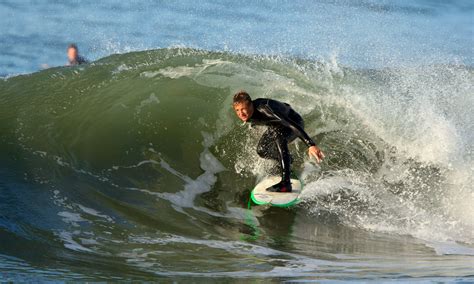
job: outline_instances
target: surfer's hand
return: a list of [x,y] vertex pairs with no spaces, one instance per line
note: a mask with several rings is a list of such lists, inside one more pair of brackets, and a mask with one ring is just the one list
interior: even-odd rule
[[314,157],[319,164],[325,156],[323,152],[316,146],[312,146],[308,148],[308,153],[310,157]]

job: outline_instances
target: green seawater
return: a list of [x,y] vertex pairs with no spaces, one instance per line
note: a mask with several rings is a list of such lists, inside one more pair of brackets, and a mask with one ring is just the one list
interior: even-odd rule
[[[460,65],[442,65],[392,69],[352,69],[339,65],[337,60],[317,62],[295,58],[249,55],[182,48],[172,48],[113,55],[89,64],[71,68],[60,67],[0,80],[0,280],[89,280],[169,280],[205,282],[257,282],[296,280],[336,281],[390,279],[409,281],[471,281],[474,274],[473,145],[473,69]],[[232,94],[243,88],[254,97],[267,97],[287,102],[304,117],[307,131],[326,154],[326,160],[319,165],[308,159],[304,143],[296,142],[290,147],[295,161],[293,167],[305,185],[301,203],[289,209],[249,205],[250,189],[274,167],[273,162],[260,159],[255,152],[256,143],[264,129],[241,124],[231,110]]]

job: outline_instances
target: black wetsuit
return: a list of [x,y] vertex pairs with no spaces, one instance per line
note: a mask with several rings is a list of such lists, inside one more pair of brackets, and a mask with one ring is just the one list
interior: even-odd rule
[[308,147],[316,145],[314,142],[304,130],[304,122],[302,118],[297,112],[293,110],[289,104],[270,99],[264,99],[263,98],[253,100],[254,112],[248,121],[253,125],[264,125],[269,127],[262,136],[257,147],[257,154],[263,158],[271,159],[279,161],[281,167],[282,183],[290,184],[290,171],[291,157],[288,148],[288,143],[293,142],[298,136]]
[[84,64],[89,62],[84,58],[85,57],[79,56],[74,60],[70,61],[69,60],[67,65],[70,66],[71,66],[79,65]]

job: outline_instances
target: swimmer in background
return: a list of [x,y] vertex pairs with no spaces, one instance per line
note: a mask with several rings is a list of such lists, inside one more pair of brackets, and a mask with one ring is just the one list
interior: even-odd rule
[[[79,53],[77,45],[73,43],[72,43],[68,45],[67,52],[68,61],[65,66],[74,66],[84,64],[89,62],[83,57],[79,55]],[[41,68],[44,69],[50,68],[51,67],[47,64],[41,64]]]
[[72,44],[69,45],[67,49],[68,63],[67,62],[66,66],[72,66],[84,64],[89,62],[85,59],[85,58],[79,55],[79,53],[77,45],[72,43]]

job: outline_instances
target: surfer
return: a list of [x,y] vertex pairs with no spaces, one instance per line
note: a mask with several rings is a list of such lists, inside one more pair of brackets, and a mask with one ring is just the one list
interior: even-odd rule
[[324,154],[304,130],[304,122],[301,116],[288,104],[274,100],[261,98],[252,100],[249,94],[243,90],[234,95],[233,100],[233,108],[239,118],[245,122],[249,122],[253,125],[262,125],[269,126],[260,139],[257,148],[258,155],[263,158],[275,160],[279,162],[281,169],[281,181],[267,189],[267,191],[276,192],[292,192],[290,177],[290,173],[291,157],[289,152],[288,145],[298,137],[308,146],[308,152],[310,157],[314,157],[318,163],[324,158]]
[[76,44],[70,44],[67,49],[67,51],[68,61],[67,66],[72,66],[84,64],[89,62],[85,59],[85,58],[79,55],[78,48]]

